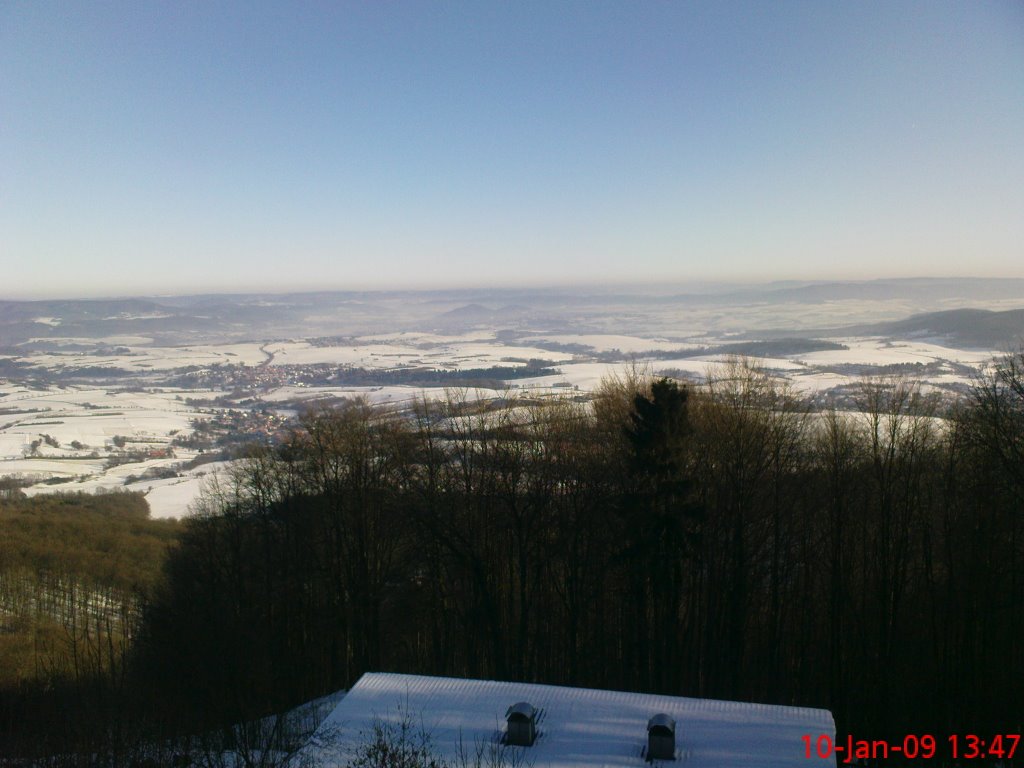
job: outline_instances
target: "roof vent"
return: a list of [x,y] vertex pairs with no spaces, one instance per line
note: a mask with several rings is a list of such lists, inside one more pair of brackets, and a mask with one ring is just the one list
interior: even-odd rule
[[505,743],[509,745],[524,746],[532,746],[536,738],[536,709],[527,702],[519,702],[509,707],[506,713],[507,727]]
[[676,724],[674,719],[667,714],[661,713],[650,718],[647,728],[648,732],[647,760],[675,760],[675,740]]

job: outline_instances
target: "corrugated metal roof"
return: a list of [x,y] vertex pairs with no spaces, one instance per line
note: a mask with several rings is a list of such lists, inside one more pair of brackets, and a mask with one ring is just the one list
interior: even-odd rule
[[431,677],[385,673],[366,673],[322,724],[295,764],[342,766],[371,734],[375,720],[396,724],[407,714],[414,727],[428,731],[433,749],[440,757],[456,758],[460,743],[472,756],[477,745],[499,744],[505,728],[505,713],[515,702],[528,701],[537,711],[538,739],[532,748],[504,747],[523,751],[524,759],[537,768],[643,768],[649,718],[664,713],[677,722],[677,758],[680,768],[719,768],[835,765],[835,759],[806,758],[802,735],[810,735],[813,744],[821,734],[836,738],[833,716],[826,710],[533,684]]

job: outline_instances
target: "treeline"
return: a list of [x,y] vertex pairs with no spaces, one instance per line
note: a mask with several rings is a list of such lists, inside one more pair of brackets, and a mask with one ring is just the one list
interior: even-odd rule
[[512,380],[556,375],[560,372],[544,360],[523,360],[521,365],[494,366],[483,368],[447,369],[422,366],[405,368],[373,369],[354,367],[331,368],[326,380],[333,384],[347,386],[385,386],[396,385],[430,387],[447,386],[479,387],[501,390],[507,386],[505,382]]
[[370,669],[577,685],[830,708],[842,734],[901,741],[906,734],[1019,734],[1024,724],[1024,525],[1024,374],[1016,357],[975,388],[971,400],[950,411],[907,381],[865,382],[855,412],[815,412],[777,380],[742,364],[700,388],[633,376],[605,383],[592,402],[479,402],[460,393],[402,414],[359,403],[307,414],[290,439],[278,447],[256,449],[229,481],[205,495],[203,514],[188,520],[158,590],[147,603],[127,673],[135,703],[132,716],[172,733],[196,732],[261,716],[349,685]]

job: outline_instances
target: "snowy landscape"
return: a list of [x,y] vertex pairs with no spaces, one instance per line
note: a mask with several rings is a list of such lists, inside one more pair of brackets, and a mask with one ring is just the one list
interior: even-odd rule
[[0,22],[0,768],[313,768],[695,768],[926,764],[933,768],[1024,766],[1024,215],[1024,3],[587,2],[4,3]]
[[131,490],[145,492],[153,517],[183,517],[208,479],[223,472],[248,441],[272,442],[286,434],[303,410],[359,398],[402,409],[418,398],[443,397],[447,389],[465,389],[470,397],[586,398],[603,379],[632,368],[698,383],[727,373],[730,362],[742,358],[790,384],[815,407],[855,408],[858,388],[869,377],[906,377],[951,402],[965,393],[996,357],[1017,349],[1024,334],[1024,280],[892,280],[861,283],[778,284],[671,290],[631,286],[614,288],[188,297],[105,301],[3,302],[0,312],[0,475],[17,479],[28,495],[58,491]]

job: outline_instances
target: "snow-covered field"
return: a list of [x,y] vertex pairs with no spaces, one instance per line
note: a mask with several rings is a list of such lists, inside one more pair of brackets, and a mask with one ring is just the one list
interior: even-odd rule
[[[32,352],[14,359],[46,370],[71,371],[93,368],[119,369],[139,373],[169,371],[177,368],[234,365],[250,366],[341,365],[375,369],[409,365],[460,369],[523,364],[529,359],[568,360],[571,355],[549,351],[529,345],[506,344],[494,339],[492,334],[469,334],[449,337],[430,334],[400,334],[393,336],[377,336],[354,339],[355,345],[315,345],[306,340],[171,347],[140,346],[133,342],[147,341],[141,337],[120,337],[117,352],[84,339],[45,340],[57,348]],[[661,348],[655,342],[652,347],[635,340],[634,347],[648,349]],[[671,349],[679,349],[683,345],[675,344]],[[69,350],[59,348],[65,342]],[[79,349],[89,343],[91,349]]]
[[25,495],[32,496],[43,493],[94,493],[98,491],[108,492],[116,489],[144,493],[152,518],[182,518],[189,514],[192,506],[206,485],[215,477],[225,477],[230,467],[230,462],[212,462],[190,470],[183,470],[180,477],[151,480],[142,480],[126,484],[125,480],[129,474],[136,474],[155,465],[151,463],[125,465],[117,468],[120,472],[103,472],[100,467],[95,474],[80,481],[50,485],[40,483],[24,489]]
[[312,406],[321,400],[352,399],[362,398],[373,404],[384,405],[399,405],[411,403],[415,400],[433,394],[437,396],[442,393],[439,389],[395,385],[397,386],[328,387],[282,386],[261,394],[261,400],[269,404],[288,403]]
[[994,356],[999,354],[997,350],[965,350],[950,348],[923,340],[904,341],[870,338],[843,338],[835,340],[850,348],[846,350],[831,350],[806,353],[794,356],[807,365],[835,365],[852,364],[881,366],[895,364],[949,362],[978,366],[986,365]]
[[[249,343],[176,347],[157,347],[137,345],[131,342],[148,341],[138,337],[126,337],[124,342],[110,342],[128,351],[112,354],[103,346],[89,351],[73,350],[65,351],[35,352],[21,359],[43,369],[71,371],[95,367],[121,369],[134,372],[167,371],[188,366],[208,366],[233,364],[256,365],[266,361],[267,357],[257,343]],[[95,343],[88,340],[68,339],[69,345],[73,342]]]
[[423,341],[423,337],[413,335],[403,342],[398,340],[356,339],[356,346],[316,346],[304,341],[283,342],[267,345],[266,349],[273,354],[272,366],[321,364],[342,365],[372,369],[392,368],[404,365],[462,369],[523,365],[528,359],[567,360],[572,356],[562,353],[554,353],[532,346],[508,345],[492,340],[435,337],[430,341]]
[[[190,435],[197,410],[185,404],[184,399],[207,393],[178,390],[154,391],[127,391],[90,387],[54,386],[38,389],[0,384],[0,476],[13,476],[36,483],[25,490],[29,494],[52,492],[93,492],[99,489],[123,488],[130,475],[138,476],[149,470],[177,467],[196,456],[196,452],[170,445],[175,435]],[[196,488],[193,482],[191,496],[178,504],[163,503],[153,513],[162,516],[182,516]],[[127,453],[134,454],[130,462],[118,463],[118,457]],[[54,479],[63,480],[58,483],[45,482]]]
[[[409,386],[317,386],[292,375],[312,366],[349,367],[383,371],[409,367],[450,371],[522,366],[529,360],[540,360],[558,372],[551,375],[508,380],[508,391],[551,396],[592,392],[602,380],[636,367],[654,374],[670,372],[698,381],[730,375],[731,359],[720,354],[657,360],[657,355],[714,345],[683,329],[662,335],[523,332],[507,343],[493,329],[451,334],[409,331],[355,337],[324,346],[305,339],[160,347],[147,337],[129,334],[98,339],[48,338],[44,347],[14,359],[41,372],[39,378],[95,367],[126,370],[125,381],[102,386],[15,384],[0,380],[0,476],[13,475],[32,482],[28,494],[122,488],[145,491],[154,516],[184,516],[210,474],[224,467],[183,468],[198,452],[171,443],[175,437],[191,435],[196,420],[261,408],[288,418],[317,403],[362,397],[373,403],[405,407],[420,397],[444,397],[444,389]],[[799,392],[822,395],[855,385],[861,372],[886,366],[929,366],[925,379],[928,387],[972,384],[973,371],[982,370],[1000,351],[949,348],[933,339],[834,338],[848,348],[753,359],[758,366],[791,382]],[[217,371],[230,367],[237,371],[253,370],[251,382],[214,390],[159,386],[160,377],[186,367]],[[859,317],[866,311],[863,302],[845,307],[841,301],[828,309],[839,317]],[[597,362],[592,355],[617,351],[630,362]],[[733,307],[732,322],[746,313],[764,315],[764,307]],[[571,345],[581,353],[545,350],[541,345]],[[505,393],[471,390],[467,397],[487,397]],[[118,464],[116,457],[134,451],[130,463]],[[157,479],[173,470],[176,476]]]
[[[194,394],[180,392],[121,392],[87,388],[49,388],[43,391],[6,387],[0,389],[0,462],[22,457],[33,440],[44,434],[49,435],[60,444],[61,455],[72,453],[80,455],[109,446],[114,436],[121,435],[141,442],[166,443],[170,434],[189,430],[192,410],[183,403],[184,396]],[[39,447],[40,455],[52,455],[55,448],[45,444]],[[84,446],[77,450],[70,447],[74,441]]]

